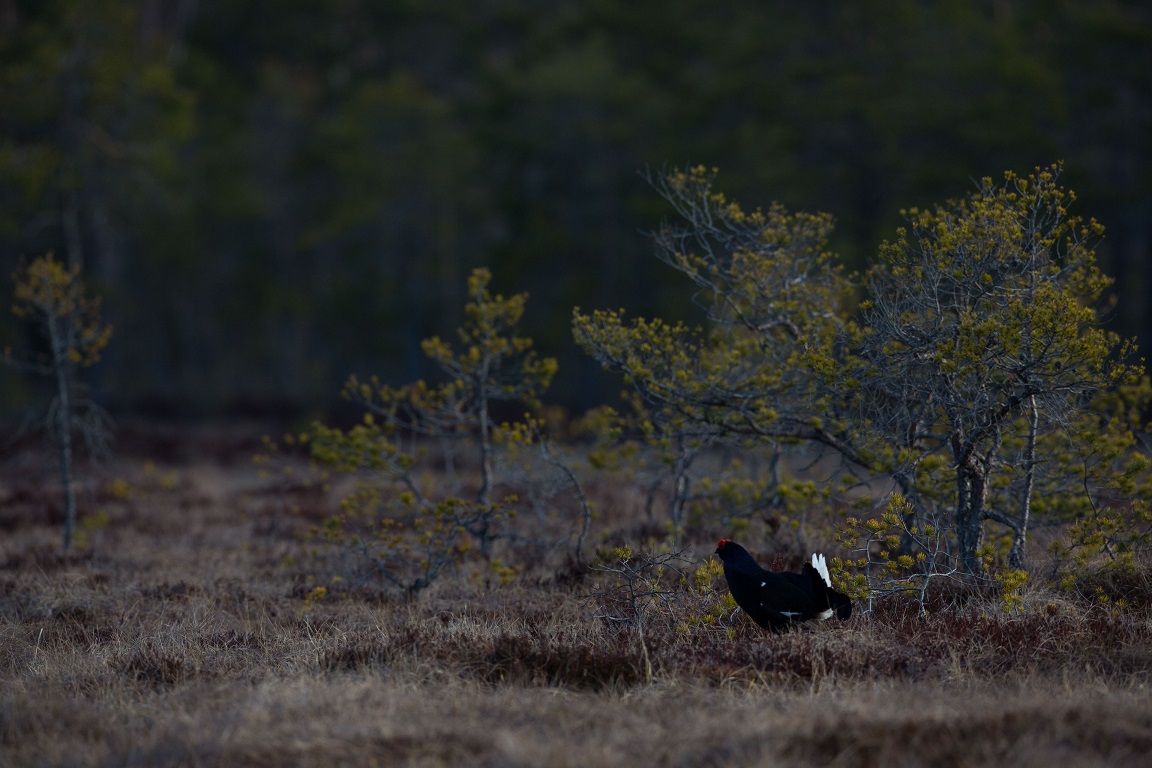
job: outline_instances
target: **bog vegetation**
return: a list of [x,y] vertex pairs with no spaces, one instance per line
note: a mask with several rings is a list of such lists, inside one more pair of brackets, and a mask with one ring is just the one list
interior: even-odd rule
[[[1046,763],[1055,758],[1137,764],[1152,746],[1152,580],[1148,466],[1139,443],[1150,389],[1132,343],[1103,330],[1108,282],[1093,260],[1100,225],[1079,216],[1057,166],[981,182],[970,195],[928,210],[914,210],[866,274],[847,274],[828,247],[832,219],[782,208],[746,209],[717,190],[715,172],[697,167],[652,179],[677,216],[654,235],[658,258],[696,287],[698,321],[630,317],[623,309],[574,310],[574,337],[624,388],[619,402],[570,419],[545,403],[558,363],[540,354],[521,326],[528,295],[494,293],[489,271],[473,271],[457,336],[421,345],[437,376],[395,388],[372,378],[349,378],[344,395],[363,415],[354,425],[315,424],[256,445],[210,437],[163,441],[154,432],[125,430],[142,455],[91,468],[74,552],[48,538],[73,507],[68,484],[47,484],[31,450],[6,457],[0,556],[0,758],[11,764],[367,763],[386,754],[394,763],[610,764],[626,759],[729,764]],[[829,553],[837,586],[857,600],[850,622],[768,635],[736,610],[711,551],[719,537],[739,538],[771,568],[795,568],[815,549]],[[81,312],[69,327],[105,342],[108,334]]]
[[[967,197],[927,210],[905,211],[909,224],[881,246],[877,263],[862,276],[848,276],[828,249],[831,217],[772,208],[748,211],[714,188],[715,172],[699,167],[656,178],[654,184],[679,217],[656,233],[657,257],[693,283],[704,320],[698,325],[626,316],[623,310],[574,311],[575,341],[628,387],[620,409],[602,408],[575,427],[592,449],[567,463],[550,452],[540,399],[557,367],[515,331],[527,297],[492,295],[486,270],[473,272],[458,351],[437,337],[423,342],[445,381],[396,389],[350,379],[345,394],[366,408],[365,422],[347,431],[316,425],[313,457],[356,480],[356,490],[324,530],[327,538],[364,561],[351,582],[375,578],[415,595],[474,543],[490,559],[499,539],[565,551],[569,537],[554,541],[543,516],[573,514],[570,504],[531,502],[530,498],[579,491],[581,513],[591,513],[574,460],[598,472],[643,474],[654,537],[673,549],[714,529],[759,532],[753,523],[767,520],[840,542],[839,579],[860,599],[906,592],[923,604],[932,579],[1000,585],[1008,597],[1028,578],[1027,544],[1034,527],[1062,527],[1048,548],[1065,575],[1090,567],[1130,569],[1151,543],[1146,458],[1135,447],[1150,391],[1133,343],[1103,329],[1109,280],[1096,266],[1093,248],[1103,229],[1070,211],[1075,195],[1061,186],[1059,165],[983,182]],[[449,482],[420,480],[412,470],[431,439]],[[524,458],[535,444],[550,459],[547,469],[523,473]],[[527,414],[496,423],[499,401],[527,409]],[[805,523],[809,514],[821,519],[827,530]]]

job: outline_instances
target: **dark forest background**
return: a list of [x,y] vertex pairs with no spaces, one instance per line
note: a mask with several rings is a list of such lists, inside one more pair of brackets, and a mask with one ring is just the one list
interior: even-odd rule
[[[669,211],[640,174],[693,163],[720,168],[719,187],[748,206],[779,200],[791,208],[828,211],[838,219],[834,248],[852,268],[861,268],[900,222],[900,208],[929,205],[973,190],[973,178],[1064,160],[1065,183],[1080,194],[1076,212],[1100,218],[1109,231],[1099,256],[1116,281],[1115,330],[1152,340],[1152,7],[1141,0],[1047,0],[811,2],[647,0],[408,0],[0,0],[0,269],[6,279],[22,258],[48,251],[84,267],[116,331],[102,364],[88,373],[97,398],[119,413],[192,416],[299,414],[330,406],[351,372],[399,383],[427,374],[418,341],[458,325],[467,273],[476,265],[491,267],[496,291],[531,293],[525,332],[562,365],[549,399],[577,409],[602,401],[620,386],[574,348],[569,328],[572,307],[627,307],[631,313],[693,317],[687,286],[653,257],[647,235]],[[35,382],[6,372],[0,379],[0,411],[15,413],[35,398]],[[0,342],[17,343],[31,332],[4,313]]]

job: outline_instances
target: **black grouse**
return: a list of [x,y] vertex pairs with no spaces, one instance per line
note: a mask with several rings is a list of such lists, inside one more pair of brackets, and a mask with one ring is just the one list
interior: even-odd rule
[[735,601],[757,624],[774,631],[782,631],[792,624],[812,620],[825,620],[834,615],[846,620],[851,614],[851,602],[847,595],[834,591],[823,554],[813,554],[812,563],[806,563],[800,573],[768,571],[760,567],[745,548],[725,538],[719,542],[716,553],[722,561],[726,580]]

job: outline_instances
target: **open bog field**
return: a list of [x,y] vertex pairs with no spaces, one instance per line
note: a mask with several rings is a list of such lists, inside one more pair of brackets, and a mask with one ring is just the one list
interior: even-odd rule
[[[1127,600],[1119,612],[1099,602],[1100,591],[1081,597],[1030,586],[1020,613],[1007,613],[980,597],[953,602],[928,617],[898,606],[775,637],[738,615],[723,623],[653,623],[647,637],[651,677],[635,630],[596,618],[598,581],[559,559],[528,564],[501,579],[473,562],[444,577],[412,603],[381,588],[338,589],[339,555],[308,539],[307,532],[338,508],[337,494],[259,474],[249,458],[258,442],[210,440],[190,433],[125,447],[124,457],[84,471],[80,549],[66,558],[59,555],[61,501],[51,466],[34,453],[6,455],[0,470],[0,766],[562,766],[659,765],[1014,766],[1147,765],[1152,748],[1152,609],[1146,572],[1092,586]],[[636,495],[624,482],[595,489],[602,511],[592,541],[642,539],[645,534],[623,500],[616,518],[609,501]],[[699,561],[712,555],[712,539],[692,542]]]

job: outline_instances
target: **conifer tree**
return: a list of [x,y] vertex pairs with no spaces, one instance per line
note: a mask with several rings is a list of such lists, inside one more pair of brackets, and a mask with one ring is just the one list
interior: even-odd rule
[[34,324],[41,333],[47,348],[43,353],[17,356],[8,348],[3,357],[10,365],[52,377],[56,388],[46,420],[57,445],[62,483],[65,497],[65,524],[62,547],[67,551],[72,546],[76,517],[76,504],[73,474],[73,432],[79,428],[91,445],[103,444],[107,435],[107,419],[102,410],[86,398],[77,380],[77,369],[95,364],[109,341],[113,329],[100,320],[100,298],[88,296],[84,288],[80,266],[67,267],[49,253],[23,265],[13,276],[15,284],[13,314]]

